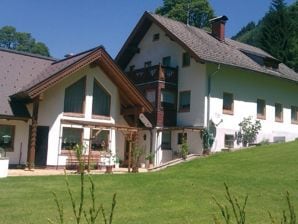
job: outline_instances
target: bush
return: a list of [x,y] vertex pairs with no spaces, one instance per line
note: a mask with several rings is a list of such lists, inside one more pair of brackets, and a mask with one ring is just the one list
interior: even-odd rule
[[255,120],[254,124],[252,121],[252,117],[250,116],[248,117],[243,119],[243,121],[239,123],[240,130],[238,133],[237,138],[238,136],[237,141],[238,143],[242,142],[244,146],[246,146],[255,142],[258,134],[261,129],[261,125],[260,121],[256,120]]

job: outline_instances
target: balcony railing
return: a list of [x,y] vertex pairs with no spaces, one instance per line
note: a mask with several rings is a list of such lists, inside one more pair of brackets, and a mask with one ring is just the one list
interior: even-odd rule
[[147,68],[137,69],[133,71],[127,72],[128,77],[134,82],[132,83],[138,84],[150,82],[155,81],[163,81],[171,83],[177,84],[178,80],[178,69],[176,68],[165,66],[160,65],[156,65]]

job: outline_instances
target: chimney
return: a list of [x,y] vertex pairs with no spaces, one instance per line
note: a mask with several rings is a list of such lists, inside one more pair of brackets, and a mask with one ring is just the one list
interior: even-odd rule
[[68,53],[63,56],[66,58],[68,58],[74,56],[74,53]]
[[220,41],[224,41],[225,39],[225,24],[228,19],[225,15],[218,17],[209,20],[210,24],[211,22],[212,36],[216,38]]

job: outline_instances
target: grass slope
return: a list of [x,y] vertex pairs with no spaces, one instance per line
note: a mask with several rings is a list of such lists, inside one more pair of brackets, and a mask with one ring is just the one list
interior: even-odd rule
[[[117,202],[114,224],[137,224],[196,223],[213,223],[213,215],[219,215],[219,211],[212,198],[213,195],[221,202],[226,203],[224,197],[224,181],[230,186],[230,190],[242,200],[247,193],[249,196],[247,208],[247,223],[269,223],[268,210],[280,217],[281,210],[287,206],[284,199],[285,191],[289,190],[294,205],[298,206],[298,141],[286,144],[279,144],[254,148],[231,153],[221,153],[208,157],[181,164],[156,173],[117,175],[101,175],[93,176],[97,190],[97,198],[108,211],[111,205],[112,194],[117,191]],[[0,224],[32,223],[36,224],[47,223],[47,218],[55,219],[57,214],[51,191],[55,191],[64,204],[65,213],[70,217],[71,208],[66,191],[63,176],[49,177],[11,177],[0,180],[0,209],[1,213]],[[78,193],[79,176],[70,176],[71,187]]]

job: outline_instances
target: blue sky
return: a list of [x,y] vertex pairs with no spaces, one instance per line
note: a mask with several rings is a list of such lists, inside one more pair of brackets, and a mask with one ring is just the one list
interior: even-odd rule
[[[16,27],[17,31],[24,32],[30,32],[35,39],[44,43],[49,47],[52,57],[61,58],[67,53],[77,53],[103,44],[112,57],[115,57],[128,36],[144,12],[145,11],[154,11],[158,6],[162,5],[162,0],[47,0],[1,0],[0,27],[7,25],[11,25]],[[250,21],[258,21],[265,13],[269,8],[271,0],[208,0],[214,10],[216,15],[226,15],[230,19],[227,23],[226,35],[230,37],[236,33],[245,25]],[[296,0],[285,0],[289,5]]]

